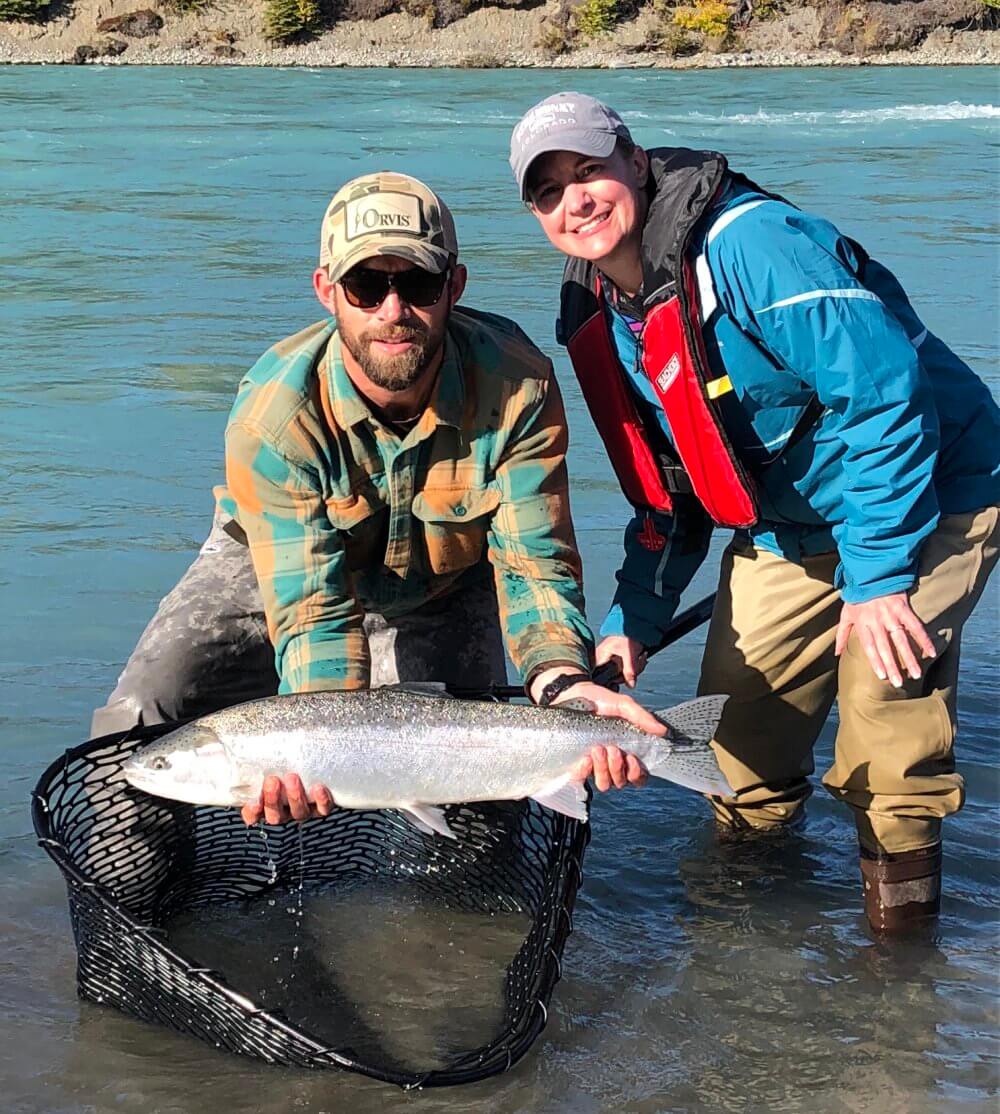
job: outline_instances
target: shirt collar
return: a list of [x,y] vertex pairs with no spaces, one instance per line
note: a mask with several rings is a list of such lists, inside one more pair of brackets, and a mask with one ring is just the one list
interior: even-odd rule
[[[464,411],[465,399],[463,368],[460,352],[450,333],[446,333],[444,355],[436,383],[418,426],[429,428],[438,425],[447,425],[460,428]],[[371,410],[351,380],[341,358],[339,337],[335,329],[329,339],[323,360],[327,374],[329,401],[333,418],[342,429],[373,419]]]

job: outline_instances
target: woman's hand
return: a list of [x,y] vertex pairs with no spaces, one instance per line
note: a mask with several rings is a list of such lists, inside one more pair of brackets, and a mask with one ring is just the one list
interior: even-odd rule
[[595,659],[598,666],[603,665],[613,657],[617,657],[621,662],[621,671],[623,679],[628,687],[634,688],[638,677],[647,665],[647,652],[640,642],[623,635],[613,635],[604,638],[596,648]]
[[936,650],[923,624],[912,610],[906,593],[895,593],[858,604],[844,604],[836,636],[835,653],[839,657],[846,648],[850,634],[854,630],[876,675],[883,681],[888,679],[893,686],[899,688],[903,682],[900,666],[915,680],[922,676],[922,667],[914,654],[913,645],[919,648],[924,659],[936,658]]

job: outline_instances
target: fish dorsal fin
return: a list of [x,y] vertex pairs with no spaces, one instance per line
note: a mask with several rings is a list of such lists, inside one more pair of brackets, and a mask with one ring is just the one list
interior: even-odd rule
[[381,686],[383,691],[388,691],[420,695],[452,698],[447,689],[445,682],[431,681],[408,681],[391,685]]
[[563,775],[531,795],[533,799],[542,805],[557,812],[583,822],[588,821],[587,792],[584,783],[569,780],[568,775]]
[[444,812],[441,808],[427,804],[409,803],[404,806],[398,806],[398,811],[416,828],[425,834],[439,834],[453,839],[457,838],[455,834],[446,821]]
[[719,694],[700,697],[667,709],[657,710],[653,714],[671,729],[668,742],[679,745],[706,745],[714,739],[728,696]]

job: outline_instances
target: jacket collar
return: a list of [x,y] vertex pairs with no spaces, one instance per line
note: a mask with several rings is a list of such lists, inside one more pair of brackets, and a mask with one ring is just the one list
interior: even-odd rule
[[714,202],[727,170],[727,160],[720,153],[679,148],[657,148],[649,151],[652,194],[643,233],[641,249],[643,273],[642,297],[645,305],[661,300],[663,287],[675,282],[680,272],[681,259],[688,246],[691,234]]

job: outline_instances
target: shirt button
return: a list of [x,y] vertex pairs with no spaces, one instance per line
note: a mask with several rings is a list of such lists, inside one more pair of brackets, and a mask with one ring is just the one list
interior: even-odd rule
[[456,516],[461,517],[466,514],[466,507],[463,505],[459,505],[454,508],[454,512]]

